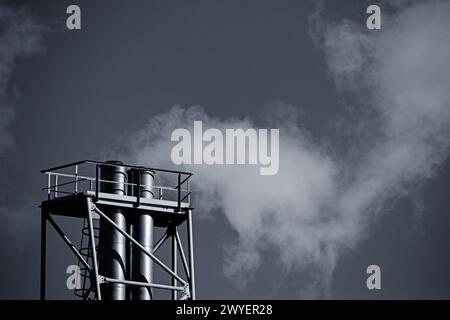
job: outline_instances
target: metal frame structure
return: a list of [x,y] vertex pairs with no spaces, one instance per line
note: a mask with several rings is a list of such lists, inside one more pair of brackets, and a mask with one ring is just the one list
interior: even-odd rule
[[[99,183],[114,183],[100,179],[99,167],[111,165],[107,162],[85,160],[44,170],[40,173],[47,175],[47,187],[43,188],[47,193],[47,199],[41,203],[41,258],[40,299],[45,301],[46,293],[47,224],[50,224],[75,256],[86,271],[90,286],[84,290],[80,296],[84,299],[102,300],[101,286],[106,283],[119,283],[129,286],[138,286],[171,291],[173,300],[182,299],[195,299],[195,286],[191,194],[189,179],[193,174],[185,172],[125,165],[124,167],[136,170],[150,170],[159,174],[165,174],[176,178],[177,184],[173,187],[159,185],[151,187],[158,191],[158,197],[150,199],[141,197],[139,192],[132,196],[101,192]],[[95,219],[105,222],[127,239],[129,243],[150,258],[152,262],[171,277],[171,284],[164,284],[120,279],[116,279],[100,274],[98,263],[98,254],[94,223]],[[155,222],[155,227],[166,228],[165,234],[154,245],[152,250],[147,249],[127,232],[119,227],[103,210],[109,207],[118,207],[129,215],[144,212],[151,214]],[[84,218],[87,223],[89,246],[85,252],[75,246],[53,218],[56,215]],[[171,241],[171,255],[172,263],[170,267],[157,257],[156,253],[170,237]],[[183,223],[186,223],[188,255],[186,256],[178,230]],[[179,259],[183,267],[185,277],[180,276],[178,269]],[[81,169],[90,169],[90,174],[80,174]],[[138,181],[137,187],[141,188]]]

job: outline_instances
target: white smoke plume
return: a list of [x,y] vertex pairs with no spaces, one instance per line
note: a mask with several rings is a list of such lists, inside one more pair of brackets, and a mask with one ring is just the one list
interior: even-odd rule
[[186,168],[194,172],[193,184],[196,213],[212,216],[222,211],[238,236],[229,243],[224,268],[225,274],[241,282],[263,264],[265,250],[276,252],[287,270],[315,270],[311,279],[315,289],[328,289],[337,262],[342,253],[356,246],[370,231],[369,227],[379,215],[389,211],[389,204],[397,198],[407,196],[413,186],[433,176],[448,157],[450,144],[450,37],[449,2],[434,1],[404,6],[389,14],[383,13],[382,31],[368,31],[364,25],[347,20],[336,23],[326,23],[317,16],[313,18],[314,40],[323,52],[326,64],[340,94],[353,103],[352,116],[342,116],[340,128],[344,130],[328,141],[320,143],[304,130],[297,116],[298,108],[279,103],[266,107],[262,120],[238,119],[223,120],[209,117],[200,107],[183,108],[174,106],[170,112],[153,117],[144,128],[126,138],[122,145],[132,146],[118,154],[135,163],[166,167],[170,162],[170,134],[175,127],[191,128],[194,120],[203,120],[204,126],[219,128],[243,128],[247,127],[280,128],[280,172],[274,176],[259,176],[257,167],[245,166],[205,166],[196,165]]
[[[8,154],[15,146],[13,137],[10,130],[10,126],[14,120],[15,110],[15,103],[18,98],[16,90],[11,82],[18,59],[31,56],[33,54],[42,50],[41,43],[45,28],[29,11],[19,7],[0,5],[0,161],[2,165],[1,170],[8,170],[8,165],[4,165],[8,158]],[[2,237],[11,232],[15,239],[20,239],[15,232],[26,229],[23,225],[19,227],[24,221],[29,221],[29,219],[24,219],[24,213],[15,204],[13,208],[9,203],[5,203],[6,199],[7,188],[4,183],[0,189],[0,216],[2,219]]]

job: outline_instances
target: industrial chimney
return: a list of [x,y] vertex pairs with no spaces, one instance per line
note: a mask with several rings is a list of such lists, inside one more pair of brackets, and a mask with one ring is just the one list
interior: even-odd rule
[[[125,280],[127,272],[127,239],[116,229],[111,226],[106,220],[100,221],[99,262],[99,273],[108,277],[123,280]],[[100,166],[100,192],[114,194],[122,196],[126,195],[125,188],[127,177],[126,169],[121,161],[108,161]],[[102,297],[107,300],[126,300],[126,288],[125,284],[117,283],[106,283],[101,287]],[[125,215],[120,207],[104,206],[106,207],[100,207],[103,211],[112,221],[118,225],[120,229],[126,232],[128,229]]]
[[[148,300],[155,299],[156,290],[167,290],[172,292],[172,299],[195,299],[195,288],[193,242],[191,195],[189,180],[193,174],[185,172],[128,165],[118,161],[98,161],[85,160],[40,171],[47,176],[46,198],[41,204],[41,300],[46,298],[46,280],[47,246],[46,225],[50,224],[76,257],[83,278],[82,287],[75,290],[75,294],[85,300]],[[77,248],[52,217],[60,215],[83,219],[80,248]],[[169,238],[172,244],[165,247],[171,251],[171,267],[156,256]],[[171,283],[154,283],[154,272],[164,272],[170,276]],[[163,228],[165,231],[162,237],[153,244],[154,228]],[[186,226],[187,245],[183,244],[178,229]],[[165,181],[166,185],[155,185],[155,177],[160,181]],[[184,272],[180,273],[178,269],[181,264]]]
[[[153,218],[149,212],[139,212],[129,217],[130,234],[148,250],[152,250],[153,246]],[[149,170],[143,170],[131,169],[128,171],[129,191],[129,195],[136,196],[139,192],[141,198],[152,199],[154,196],[153,190],[154,172]],[[141,251],[131,246],[130,248],[131,280],[136,281],[152,282],[152,263],[151,258]],[[131,300],[150,300],[152,296],[151,288],[135,286],[131,288]]]

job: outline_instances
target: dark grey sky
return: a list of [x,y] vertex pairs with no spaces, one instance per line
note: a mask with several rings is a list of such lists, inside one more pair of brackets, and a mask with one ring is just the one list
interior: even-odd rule
[[[39,267],[39,211],[37,207],[45,195],[39,191],[45,181],[38,172],[43,168],[87,158],[98,159],[117,139],[142,127],[152,115],[168,110],[173,104],[200,105],[212,116],[227,117],[257,116],[261,106],[279,99],[304,109],[304,126],[318,138],[330,135],[330,120],[344,108],[327,73],[323,55],[313,44],[308,34],[308,19],[314,9],[310,1],[119,1],[13,1],[16,6],[26,6],[49,28],[44,41],[45,52],[19,60],[11,81],[11,89],[19,92],[15,118],[11,126],[16,146],[1,157],[1,167],[6,193],[4,204],[13,211],[20,211],[18,238],[0,234],[0,299],[38,299]],[[450,237],[449,196],[450,167],[446,163],[437,174],[414,192],[413,197],[424,205],[423,212],[418,214],[411,198],[399,199],[393,206],[392,213],[382,217],[365,240],[342,257],[335,272],[331,289],[328,298],[450,298]],[[285,272],[268,252],[264,257],[265,263],[245,289],[240,289],[222,272],[223,246],[234,234],[227,221],[219,212],[216,219],[195,220],[197,290],[199,298],[297,298],[305,275],[292,270]],[[68,249],[53,235],[49,247],[49,298],[72,298],[72,293],[65,288],[65,266],[75,262]],[[334,16],[365,22],[365,9],[371,1],[343,1],[328,1],[327,6]],[[82,30],[71,32],[65,28],[65,7],[75,3],[82,7]],[[377,292],[367,290],[365,269],[372,263],[382,267],[382,290]],[[76,225],[68,229],[75,237]],[[10,1],[1,1],[6,5],[12,5]]]

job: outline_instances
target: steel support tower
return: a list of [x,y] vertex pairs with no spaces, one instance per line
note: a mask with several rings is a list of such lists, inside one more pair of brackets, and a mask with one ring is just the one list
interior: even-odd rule
[[[75,294],[85,300],[154,300],[154,290],[170,290],[172,299],[195,299],[194,258],[190,180],[192,173],[127,165],[117,161],[104,162],[84,160],[73,163],[41,171],[47,178],[47,186],[43,188],[47,194],[47,199],[41,202],[41,258],[40,299],[46,300],[47,225],[51,225],[77,259],[82,277],[82,286],[75,290]],[[55,221],[54,216],[65,216],[83,219],[80,247],[76,247],[63,230]],[[165,263],[156,254],[167,240],[171,240],[170,250],[171,266]],[[154,272],[165,272],[169,277],[170,283],[154,283]],[[164,228],[165,232],[159,240],[153,243],[153,238],[156,228]],[[184,226],[186,228],[187,246],[182,243],[179,230]],[[185,271],[181,274],[177,268],[180,263]]]

